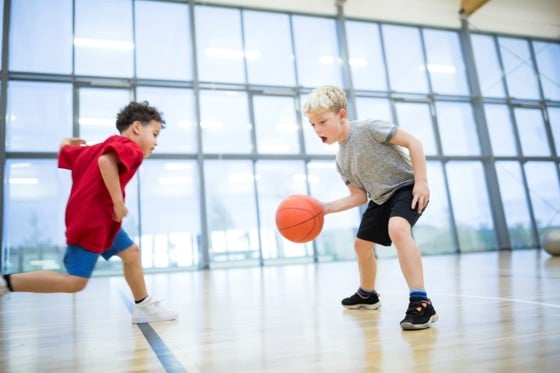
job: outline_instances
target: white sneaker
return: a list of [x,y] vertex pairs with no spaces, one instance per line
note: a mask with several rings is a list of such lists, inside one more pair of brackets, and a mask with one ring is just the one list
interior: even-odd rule
[[8,293],[9,291],[8,287],[7,286],[6,282],[2,274],[0,274],[0,296],[2,296]]
[[163,321],[167,321],[177,319],[178,315],[176,311],[170,310],[165,308],[160,305],[160,301],[152,298],[153,297],[149,296],[139,304],[135,304],[133,309],[132,316],[132,323],[136,324],[139,323],[145,323]]

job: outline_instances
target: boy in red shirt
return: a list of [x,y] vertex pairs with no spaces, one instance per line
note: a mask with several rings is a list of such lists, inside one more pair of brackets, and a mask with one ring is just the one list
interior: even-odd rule
[[84,140],[76,138],[67,138],[62,141],[58,157],[58,167],[68,169],[72,171],[72,186],[65,214],[67,248],[64,258],[64,264],[68,274],[45,270],[26,273],[20,273],[0,276],[0,296],[10,291],[46,293],[57,292],[78,292],[85,288],[100,254],[107,260],[115,254],[122,259],[124,276],[130,288],[135,301],[132,317],[132,323],[139,323],[172,320],[177,318],[177,313],[164,308],[148,294],[145,284],[139,249],[122,228],[122,220],[128,212],[125,202],[125,188],[140,166],[144,158],[150,156],[157,144],[157,139],[165,123],[157,109],[145,103],[131,102],[117,114],[116,126],[120,134],[111,136],[101,143],[86,147]]

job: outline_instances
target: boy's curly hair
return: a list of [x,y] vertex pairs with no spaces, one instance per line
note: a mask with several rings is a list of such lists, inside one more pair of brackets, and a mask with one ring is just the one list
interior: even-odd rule
[[161,123],[163,129],[165,122],[163,118],[163,113],[159,112],[155,107],[149,105],[148,101],[138,102],[132,101],[117,114],[116,126],[120,133],[124,132],[134,121],[140,121],[143,125],[147,125],[151,120]]
[[341,109],[347,109],[347,102],[345,93],[341,88],[331,85],[325,85],[314,90],[310,93],[303,107],[303,112],[305,116],[309,117],[309,115],[326,111],[330,111],[337,112]]

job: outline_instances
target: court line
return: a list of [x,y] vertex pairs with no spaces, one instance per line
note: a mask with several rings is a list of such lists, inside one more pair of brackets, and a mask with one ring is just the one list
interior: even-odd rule
[[464,294],[453,294],[435,293],[431,293],[439,296],[458,297],[473,298],[477,299],[494,300],[515,303],[519,303],[535,305],[560,309],[560,304],[549,303],[533,301],[521,299],[500,297],[484,296]]
[[[188,373],[187,371],[161,338],[149,323],[140,323],[136,324],[142,332],[148,343],[158,358],[166,372]],[[120,296],[131,314],[133,305],[128,296],[123,291],[119,291]]]

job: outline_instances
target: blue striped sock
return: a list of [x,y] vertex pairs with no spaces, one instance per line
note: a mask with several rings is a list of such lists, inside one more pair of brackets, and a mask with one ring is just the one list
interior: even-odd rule
[[377,295],[377,292],[375,290],[367,291],[359,287],[358,291],[357,291],[359,295],[360,295],[365,298],[369,298],[369,296],[373,295]]
[[410,289],[410,298],[418,298],[425,299],[425,300],[429,299],[425,290],[426,289],[417,288],[414,288]]

